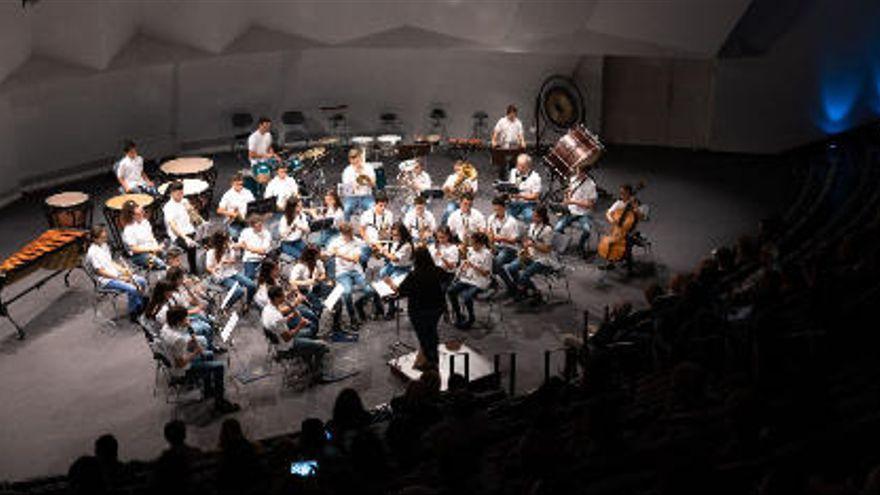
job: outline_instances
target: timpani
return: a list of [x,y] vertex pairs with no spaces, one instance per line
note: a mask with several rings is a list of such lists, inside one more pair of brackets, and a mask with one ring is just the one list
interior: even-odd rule
[[[207,217],[210,206],[210,199],[209,195],[210,187],[207,181],[199,179],[182,179],[184,196],[192,206],[196,208],[203,216]],[[170,181],[160,185],[157,189],[161,196],[164,198],[163,203],[168,200],[167,193],[168,189],[174,181]]]
[[121,215],[124,204],[128,201],[133,201],[145,210],[145,217],[149,220],[153,227],[154,232],[156,232],[158,221],[158,212],[154,198],[147,194],[123,194],[112,197],[105,202],[103,211],[105,219],[113,241],[117,247],[124,248],[121,234],[124,227],[121,220]]
[[50,196],[45,199],[45,207],[48,223],[51,228],[57,228],[90,229],[92,225],[93,202],[90,196],[84,192],[76,191],[65,191]]
[[165,182],[176,180],[189,179],[199,179],[208,183],[209,187],[205,194],[206,202],[206,208],[211,206],[213,199],[213,192],[217,177],[217,170],[214,166],[213,160],[205,157],[180,157],[167,161],[160,166],[160,171]]

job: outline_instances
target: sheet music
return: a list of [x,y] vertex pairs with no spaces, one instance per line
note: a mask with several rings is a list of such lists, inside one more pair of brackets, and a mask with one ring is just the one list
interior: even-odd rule
[[229,304],[236,291],[240,288],[240,284],[237,280],[226,294],[221,305],[221,308],[226,308]]
[[238,313],[233,311],[230,317],[227,322],[224,326],[221,332],[221,338],[224,343],[228,342],[234,329],[235,329],[239,320]]
[[324,308],[332,309],[338,302],[343,294],[344,290],[343,285],[337,284],[331,292],[327,297],[324,302]]
[[[394,295],[394,292],[388,284],[383,280],[379,280],[371,284],[378,294],[380,298],[385,298]],[[402,282],[404,281],[408,274],[403,274],[392,277],[393,284],[399,287]]]

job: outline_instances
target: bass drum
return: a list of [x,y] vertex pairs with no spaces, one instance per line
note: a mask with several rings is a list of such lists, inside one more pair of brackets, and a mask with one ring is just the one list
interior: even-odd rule
[[567,179],[576,173],[578,167],[585,165],[592,165],[596,163],[604,151],[604,147],[599,138],[582,124],[578,124],[570,129],[566,134],[559,139],[545,159],[553,173],[562,178]]

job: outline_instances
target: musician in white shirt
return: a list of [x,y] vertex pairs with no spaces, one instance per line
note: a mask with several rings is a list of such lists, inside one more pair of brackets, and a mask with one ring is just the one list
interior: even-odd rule
[[141,268],[155,270],[166,270],[166,265],[160,256],[162,249],[154,236],[151,223],[147,219],[143,208],[130,199],[124,203],[120,219],[124,226],[122,234],[122,239],[131,262]]
[[87,250],[85,262],[95,274],[97,283],[102,288],[126,294],[128,299],[128,310],[130,318],[134,322],[144,307],[143,291],[147,288],[147,282],[144,278],[134,274],[126,267],[114,261],[107,240],[108,236],[106,227],[102,225],[96,225],[91,229],[90,236],[91,244]]
[[305,248],[307,238],[310,232],[309,219],[303,210],[301,202],[297,197],[286,202],[284,213],[279,223],[278,230],[281,241],[281,251],[297,260]]
[[[412,270],[413,254],[414,249],[412,236],[407,228],[400,222],[396,222],[391,228],[392,244],[380,248],[379,255],[387,261],[378,274],[378,279],[381,280],[387,277],[395,278],[407,274]],[[386,321],[394,318],[397,309],[396,300],[392,299],[389,304],[389,308],[385,316]]]
[[239,249],[236,244],[231,244],[227,232],[219,231],[213,234],[209,242],[209,249],[206,254],[206,269],[215,283],[230,289],[238,283],[238,287],[227,304],[231,306],[240,299],[246,292],[247,296],[246,302],[248,306],[252,302],[257,288],[255,282],[244,275]]
[[[362,242],[354,238],[353,230],[350,224],[344,223],[340,225],[340,235],[328,244],[327,255],[334,257],[335,271],[335,282],[343,287],[343,300],[353,328],[358,328],[361,321],[366,320],[363,305],[367,299],[372,299],[374,306],[374,314],[381,317],[382,313],[381,302],[378,295],[365,278],[363,268],[360,261],[363,246]],[[353,300],[353,294],[355,290],[360,290],[363,294],[356,304]]]
[[[508,105],[506,111],[506,115],[498,120],[493,130],[491,141],[491,147],[506,150],[511,150],[526,149],[522,122],[517,118],[517,108],[513,105]],[[496,163],[499,169],[499,180],[505,180],[507,171],[510,167],[510,159],[511,155],[505,155],[505,163]]]
[[447,225],[460,241],[464,242],[472,233],[485,231],[486,225],[486,221],[484,215],[473,207],[473,196],[469,194],[464,194],[460,202],[460,208],[452,213],[449,218]]
[[349,221],[354,213],[368,210],[374,205],[373,190],[376,185],[376,176],[372,166],[364,162],[363,152],[357,148],[352,148],[349,152],[349,165],[343,170],[341,182],[345,220]]
[[132,141],[127,141],[124,146],[124,157],[118,161],[116,168],[116,175],[121,187],[123,193],[129,194],[140,193],[146,193],[154,196],[158,195],[155,185],[148,177],[143,168],[143,158],[137,153],[136,144]]
[[435,242],[429,246],[429,250],[436,265],[445,271],[449,276],[447,283],[451,281],[452,276],[457,271],[460,253],[459,248],[453,241],[453,235],[447,226],[443,226],[438,229],[435,234]]
[[228,227],[230,235],[233,239],[237,239],[241,232],[245,227],[245,220],[247,216],[248,203],[254,201],[255,199],[251,191],[245,188],[242,174],[238,172],[232,176],[230,183],[230,188],[223,194],[217,208],[217,213],[223,217]]
[[557,220],[554,230],[561,235],[569,225],[577,224],[581,231],[578,243],[578,249],[582,255],[586,255],[586,246],[590,236],[592,227],[592,212],[598,198],[596,184],[588,174],[588,166],[579,166],[576,176],[571,177],[563,205],[569,210]]
[[287,201],[291,198],[295,198],[299,196],[299,189],[296,180],[288,174],[288,169],[286,165],[282,164],[277,168],[276,175],[267,185],[264,194],[264,198],[276,197],[276,207],[278,211],[284,211]]
[[183,182],[177,181],[170,185],[168,189],[170,198],[163,207],[163,214],[167,232],[172,243],[186,251],[190,273],[197,273],[196,254],[197,244],[194,239],[195,229],[191,221],[190,212],[195,210],[184,196]]
[[507,212],[523,222],[531,221],[532,213],[540,196],[542,185],[541,177],[537,172],[532,169],[532,158],[528,155],[524,153],[517,156],[516,166],[510,173],[509,181],[517,186],[518,192],[511,195]]
[[415,240],[422,243],[429,243],[432,239],[433,233],[436,228],[436,222],[432,213],[426,209],[427,200],[423,197],[419,196],[413,200],[414,207],[407,212],[404,218],[403,223],[410,232]]
[[248,146],[248,157],[252,167],[258,163],[273,161],[280,165],[281,160],[275,152],[272,146],[271,121],[268,117],[261,117],[258,121],[258,125],[256,129],[248,138],[247,144]]
[[264,305],[261,316],[262,328],[275,336],[273,345],[281,357],[292,356],[291,350],[299,354],[306,354],[310,360],[309,366],[315,368],[320,366],[321,357],[329,350],[327,344],[316,338],[317,331],[314,325],[295,308],[288,304],[284,290],[278,286],[273,286],[268,289],[269,304]]
[[466,193],[470,193],[475,198],[478,190],[478,181],[477,177],[469,178],[465,176],[465,162],[461,160],[457,160],[453,165],[453,173],[447,177],[442,187],[444,193],[448,200],[441,218],[441,225],[446,225],[450,214],[459,208],[460,196]]
[[549,217],[546,207],[540,206],[535,209],[527,234],[522,241],[522,254],[514,260],[504,266],[501,276],[507,287],[509,294],[518,299],[524,298],[529,290],[534,291],[537,303],[540,295],[531,279],[536,274],[550,270],[551,262],[553,230],[550,224]]
[[387,208],[388,198],[383,193],[379,193],[376,198],[375,203],[372,208],[362,213],[360,217],[359,226],[359,232],[361,237],[366,243],[362,251],[360,259],[361,264],[365,269],[373,251],[379,249],[380,242],[390,240],[391,231],[390,230],[393,223],[393,213]]
[[[470,242],[465,259],[461,261],[456,279],[451,285],[447,291],[448,298],[452,307],[455,326],[460,329],[470,329],[475,321],[474,306],[474,298],[489,287],[492,267],[492,254],[488,247],[488,238],[484,232],[475,232],[470,237]],[[464,304],[467,312],[467,319],[463,319],[459,301],[459,296]]]
[[332,225],[320,231],[316,244],[320,248],[325,248],[332,239],[338,236],[339,232],[338,227],[344,220],[344,212],[338,195],[335,190],[330,189],[325,194],[323,198],[323,209],[312,208],[307,210],[312,217],[318,220],[332,219]]
[[257,215],[251,215],[248,219],[248,223],[249,227],[243,230],[239,238],[239,244],[243,250],[243,256],[244,276],[254,281],[260,264],[268,253],[271,247],[271,235],[268,230],[264,226],[262,218]]
[[487,222],[487,232],[490,243],[494,248],[495,254],[493,262],[493,273],[500,274],[504,266],[516,258],[521,226],[519,221],[506,212],[506,201],[504,197],[500,196],[493,199],[492,204],[493,212]]

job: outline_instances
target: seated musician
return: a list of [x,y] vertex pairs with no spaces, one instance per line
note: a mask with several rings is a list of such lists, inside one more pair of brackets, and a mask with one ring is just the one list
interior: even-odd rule
[[[517,108],[511,104],[506,108],[506,115],[498,120],[493,130],[491,138],[491,147],[508,150],[525,149],[526,145],[525,142],[522,122],[517,118]],[[510,170],[509,157],[508,162],[494,164],[499,167],[498,174],[499,180],[506,180],[509,168]]]
[[452,213],[449,218],[447,225],[455,236],[462,242],[466,241],[472,233],[485,231],[486,227],[486,221],[484,215],[473,207],[473,196],[466,192],[462,197],[460,203],[460,208]]
[[339,232],[338,226],[344,219],[344,212],[338,194],[335,190],[330,189],[323,195],[323,208],[314,208],[306,210],[315,220],[322,220],[328,218],[334,219],[331,227],[320,231],[316,245],[322,249],[326,247],[331,240],[338,236]]
[[527,223],[532,217],[532,213],[540,196],[542,185],[541,177],[536,171],[532,170],[532,158],[528,155],[523,153],[517,156],[516,165],[510,173],[509,181],[517,186],[518,192],[511,195],[508,207],[508,213],[520,220]]
[[204,288],[203,281],[197,276],[187,274],[184,270],[184,261],[183,259],[185,252],[177,246],[171,246],[166,253],[166,260],[167,270],[161,275],[167,278],[167,273],[172,269],[176,268],[180,270],[184,273],[183,282],[187,289],[203,300],[207,300],[207,294]]
[[[320,316],[324,309],[323,302],[332,290],[334,283],[329,277],[324,264],[321,260],[319,251],[314,245],[305,248],[298,261],[291,270],[288,281],[289,285],[307,297],[308,305],[316,315]],[[332,331],[334,340],[349,340],[340,335],[341,331],[340,320],[341,314],[337,307],[333,311]]]
[[141,268],[151,270],[163,270],[167,267],[161,258],[162,248],[154,236],[151,223],[147,220],[143,208],[133,201],[129,200],[123,205],[121,220],[124,226],[122,234],[122,239],[132,263]]
[[195,228],[191,219],[191,212],[195,211],[184,196],[183,183],[178,180],[169,186],[169,199],[163,207],[163,214],[168,236],[173,244],[186,251],[190,273],[197,273],[196,253],[198,243],[194,240]]
[[362,213],[359,220],[359,233],[361,237],[366,243],[361,252],[360,263],[365,270],[368,262],[374,251],[379,249],[379,245],[383,242],[389,242],[391,233],[390,230],[393,223],[393,215],[389,208],[387,208],[388,198],[384,193],[379,193],[376,197],[375,204],[368,210]]
[[281,160],[272,147],[271,120],[267,117],[260,117],[256,129],[248,138],[248,157],[252,167],[263,162],[274,162],[276,166],[280,164]]
[[[605,217],[607,222],[613,226],[621,217],[622,213],[626,210],[628,204],[630,210],[635,214],[635,218],[637,222],[644,219],[644,215],[642,211],[639,207],[639,201],[636,195],[636,191],[631,184],[622,184],[619,189],[619,197],[609,208],[606,212]],[[626,242],[626,251],[624,258],[628,270],[632,271],[632,248],[633,242]],[[630,236],[635,233],[634,227],[629,233]]]
[[519,300],[525,298],[529,290],[535,291],[536,302],[540,302],[540,295],[531,279],[536,274],[544,272],[550,268],[553,232],[546,207],[540,206],[533,212],[532,219],[522,243],[522,249],[516,259],[505,265],[501,275],[507,287],[509,294]]
[[274,286],[282,287],[285,291],[287,303],[290,307],[294,308],[313,325],[316,332],[319,326],[320,318],[318,314],[310,308],[308,298],[296,287],[291,287],[286,280],[282,279],[280,265],[274,260],[269,259],[263,262],[260,267],[260,271],[256,279],[257,289],[254,299],[256,305],[261,310],[270,303],[270,299],[268,295],[269,289]]
[[427,201],[424,197],[418,196],[413,201],[414,207],[407,212],[404,218],[403,223],[410,232],[417,243],[424,244],[431,242],[433,234],[436,229],[436,222],[432,213],[428,211],[426,205]]
[[264,330],[273,333],[277,339],[277,343],[273,343],[278,353],[283,357],[291,356],[295,353],[308,355],[310,369],[320,368],[322,356],[329,351],[327,344],[316,338],[316,330],[297,308],[288,305],[285,292],[280,286],[271,286],[268,291],[269,304],[262,309],[261,322]]
[[191,332],[187,322],[187,310],[182,307],[172,307],[168,311],[166,324],[162,327],[159,336],[171,365],[170,373],[174,376],[195,378],[201,380],[205,397],[213,397],[215,410],[220,414],[232,413],[240,410],[240,406],[229,401],[225,397],[225,367],[222,361],[214,360],[214,354],[206,342]]
[[247,214],[248,203],[255,200],[253,193],[244,187],[244,181],[241,172],[236,172],[231,179],[230,188],[223,194],[217,208],[217,213],[223,217],[228,227],[230,235],[233,239],[237,239],[242,231],[246,226],[245,221]]
[[[175,307],[180,307],[186,309],[187,313],[187,321],[195,334],[204,339],[208,346],[213,347],[213,331],[210,325],[206,326],[199,320],[193,320],[190,312],[185,305],[180,304],[177,283],[167,279],[161,279],[155,285],[144,310],[144,317],[153,325],[158,329],[167,322],[167,314],[170,308]],[[221,349],[220,352],[226,352]]]
[[518,220],[506,212],[507,202],[504,196],[493,197],[492,205],[493,211],[487,222],[487,231],[490,243],[494,250],[495,254],[493,262],[493,274],[500,275],[505,265],[513,261],[517,256],[521,225]]
[[444,291],[451,282],[458,268],[460,252],[458,245],[453,242],[453,235],[447,225],[439,228],[435,234],[435,242],[429,246],[429,251],[436,265],[445,271],[446,275],[444,278]]
[[248,227],[243,230],[239,238],[239,244],[243,251],[243,256],[244,276],[252,280],[256,277],[260,264],[270,251],[272,238],[270,232],[265,227],[261,216],[253,214],[248,217]]
[[286,202],[284,213],[279,223],[278,230],[281,241],[281,251],[297,260],[306,246],[306,241],[310,231],[309,221],[308,216],[304,213],[301,201],[297,197]]
[[144,306],[143,292],[147,286],[147,282],[144,278],[134,274],[126,267],[113,260],[108,241],[108,235],[106,227],[102,225],[95,225],[90,232],[90,239],[91,243],[87,251],[85,262],[89,264],[96,276],[96,281],[102,288],[126,294],[128,299],[128,312],[131,320],[136,321]]
[[444,193],[448,200],[441,218],[441,225],[446,225],[450,214],[459,208],[459,202],[463,194],[468,193],[475,197],[478,190],[478,182],[477,177],[468,177],[465,172],[465,162],[458,160],[453,164],[453,173],[447,177],[442,187]]
[[238,247],[230,242],[228,234],[222,230],[213,234],[208,243],[209,248],[206,254],[206,268],[214,283],[230,289],[238,282],[239,286],[233,294],[228,304],[232,305],[247,293],[246,308],[252,303],[256,289],[256,285],[253,280],[245,277]]
[[299,188],[295,179],[289,175],[287,166],[283,164],[278,167],[276,172],[276,176],[270,180],[266,187],[263,198],[276,197],[276,209],[283,212],[286,204],[289,199],[299,197]]
[[198,289],[194,288],[191,281],[188,283],[184,271],[179,267],[170,267],[166,273],[164,280],[173,285],[175,291],[172,295],[172,304],[187,308],[190,325],[199,335],[210,335],[213,331],[213,321],[207,312],[208,305],[204,294]]
[[136,144],[132,141],[127,141],[123,147],[124,155],[119,161],[116,166],[116,176],[119,182],[122,192],[126,194],[145,193],[155,196],[158,195],[154,182],[150,180],[143,168],[143,159],[137,152]]
[[[475,322],[474,305],[474,300],[477,295],[487,289],[490,283],[492,264],[492,254],[488,247],[488,238],[484,232],[474,232],[470,237],[466,255],[460,264],[457,276],[447,291],[448,298],[452,308],[455,326],[463,330],[471,328]],[[467,319],[463,318],[460,307],[459,296],[464,303],[467,313]]]
[[422,192],[432,187],[432,179],[424,167],[422,157],[415,157],[413,161],[412,169],[407,172],[403,172],[405,179],[398,179],[403,181],[403,186],[406,190],[406,193],[402,210],[404,214],[408,213],[412,208],[409,200],[421,197]]
[[591,214],[598,198],[596,184],[588,174],[588,166],[584,165],[578,167],[577,174],[570,179],[563,204],[568,210],[557,222],[554,230],[561,235],[569,225],[576,223],[582,231],[578,241],[578,250],[582,255],[586,255],[586,250],[592,227],[592,219]]
[[[335,282],[344,288],[343,299],[353,329],[357,329],[362,321],[366,319],[363,306],[367,299],[372,299],[374,308],[374,313],[377,317],[382,316],[381,302],[378,295],[366,279],[364,275],[364,270],[360,262],[363,246],[362,242],[354,237],[354,233],[350,224],[344,222],[340,227],[340,236],[329,243],[327,251],[329,255],[334,257],[335,273]],[[355,303],[353,299],[353,293],[356,289],[362,290],[363,296]]]
[[[378,274],[380,279],[387,277],[393,278],[402,275],[408,274],[412,268],[413,239],[409,231],[401,222],[396,222],[391,228],[391,235],[392,243],[386,246],[380,247],[379,255],[386,260],[385,264]],[[385,316],[386,321],[394,318],[397,308],[396,300],[392,299],[389,304],[388,310]]]
[[348,153],[349,164],[343,171],[341,181],[343,193],[343,203],[345,220],[349,222],[353,214],[369,210],[374,205],[373,190],[376,185],[376,176],[373,167],[365,162],[362,151],[357,148],[352,148]]

